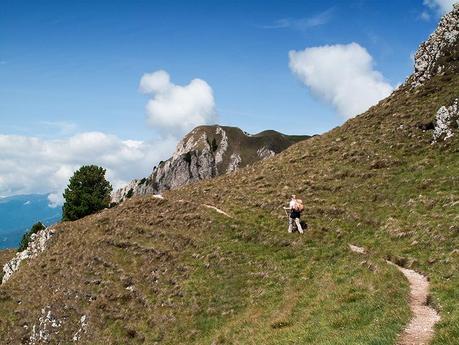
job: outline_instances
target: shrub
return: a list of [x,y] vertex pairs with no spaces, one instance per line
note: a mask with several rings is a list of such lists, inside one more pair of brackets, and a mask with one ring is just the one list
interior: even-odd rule
[[37,232],[45,229],[46,228],[41,222],[37,222],[37,223],[33,225],[31,229],[24,234],[22,238],[18,248],[18,252],[20,252],[26,249],[27,249],[29,243],[32,235],[33,234],[37,233]]
[[216,138],[214,137],[211,142],[208,137],[206,140],[207,142],[212,151],[212,152],[216,152],[216,151],[218,148],[218,144]]
[[190,164],[192,159],[191,152],[188,152],[184,154],[183,157],[185,161],[189,164]]
[[70,179],[69,183],[63,195],[65,200],[63,208],[63,221],[69,221],[76,220],[108,207],[110,203],[110,194],[112,190],[112,186],[105,178],[105,174],[106,170],[101,167],[93,165],[83,166],[78,170],[74,174]]
[[132,188],[127,192],[126,197],[127,198],[131,198],[134,194],[134,192]]
[[216,152],[218,148],[218,144],[216,140],[216,138],[213,138],[211,145],[212,151],[215,152]]

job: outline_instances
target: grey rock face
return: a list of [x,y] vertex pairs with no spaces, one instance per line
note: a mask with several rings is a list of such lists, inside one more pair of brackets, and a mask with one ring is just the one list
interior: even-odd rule
[[179,142],[175,152],[171,158],[155,167],[151,175],[141,180],[133,180],[126,186],[112,193],[112,202],[118,203],[133,195],[159,194],[163,191],[180,187],[192,182],[211,178],[235,171],[240,168],[257,161],[269,158],[285,149],[300,139],[306,139],[308,136],[293,138],[274,131],[266,131],[255,135],[251,135],[235,127],[217,126],[201,126],[194,129]]
[[457,42],[459,34],[459,4],[455,4],[453,10],[442,18],[436,30],[430,35],[429,39],[420,45],[415,55],[415,71],[408,81],[413,89],[420,86],[434,75],[442,73],[445,68],[440,59],[447,54],[448,50],[453,48],[457,49]]
[[236,153],[233,153],[230,158],[230,162],[227,169],[228,173],[235,171],[238,169],[242,162],[242,159],[240,155]]
[[257,155],[262,159],[266,159],[271,157],[275,155],[275,152],[265,147],[263,147],[257,150]]
[[55,231],[54,227],[49,227],[31,235],[31,238],[27,248],[24,251],[18,252],[14,258],[4,265],[3,270],[4,274],[2,280],[2,284],[8,281],[14,273],[18,270],[20,265],[22,261],[33,258],[45,250],[48,240],[54,235]]
[[443,106],[437,111],[435,119],[435,126],[433,132],[433,143],[443,140],[443,141],[448,139],[454,136],[455,132],[459,126],[459,99],[456,99],[452,105],[447,107]]

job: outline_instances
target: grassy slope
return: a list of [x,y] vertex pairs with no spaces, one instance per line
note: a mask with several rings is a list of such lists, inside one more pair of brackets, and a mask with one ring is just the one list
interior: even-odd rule
[[[397,335],[409,319],[408,286],[402,275],[383,261],[390,257],[430,276],[432,291],[431,303],[439,309],[442,319],[436,330],[434,344],[456,344],[459,337],[459,279],[456,269],[459,263],[458,246],[459,183],[458,136],[446,144],[430,145],[431,132],[423,132],[416,125],[430,121],[439,107],[451,103],[459,94],[459,75],[435,78],[415,94],[402,89],[361,116],[326,134],[296,144],[277,156],[231,175],[195,184],[165,194],[166,199],[134,198],[115,208],[76,222],[62,224],[48,251],[23,267],[0,291],[0,333],[5,344],[15,344],[28,337],[43,308],[48,306],[64,324],[53,338],[66,342],[78,328],[78,321],[82,314],[89,316],[89,329],[80,342],[84,344],[367,344],[394,344]],[[286,234],[286,218],[279,207],[293,191],[306,202],[305,214],[311,230],[304,236]],[[348,242],[366,247],[370,253],[363,256],[348,251]],[[232,214],[231,219],[203,207],[202,202],[214,205]],[[135,286],[132,292],[125,287]]]

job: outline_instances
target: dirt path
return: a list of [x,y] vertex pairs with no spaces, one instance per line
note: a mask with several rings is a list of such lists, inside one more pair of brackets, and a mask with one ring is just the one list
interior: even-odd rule
[[[397,345],[428,345],[434,334],[434,326],[440,319],[440,317],[436,310],[427,305],[427,301],[429,290],[429,283],[426,277],[418,273],[413,270],[404,268],[389,261],[386,262],[396,267],[407,279],[410,285],[410,307],[412,314],[412,318],[399,337]],[[367,252],[364,248],[350,244],[348,244],[351,251],[360,254],[364,254]]]
[[221,214],[225,215],[227,217],[231,218],[233,217],[229,215],[229,214],[222,210],[214,206],[205,204],[203,204],[201,205],[207,208],[212,209]]
[[410,284],[410,306],[412,313],[412,319],[401,335],[397,343],[399,345],[428,345],[434,333],[433,326],[441,319],[435,309],[427,305],[427,300],[429,288],[429,283],[426,277],[412,270],[395,265],[405,276],[408,280]]

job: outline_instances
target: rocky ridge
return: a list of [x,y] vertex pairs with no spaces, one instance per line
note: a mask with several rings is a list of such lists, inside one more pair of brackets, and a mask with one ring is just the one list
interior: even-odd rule
[[31,238],[27,248],[20,252],[16,253],[16,256],[4,265],[3,270],[2,284],[6,283],[17,270],[23,261],[29,259],[33,258],[45,250],[48,240],[54,235],[55,231],[54,227],[49,227],[36,233],[31,235]]
[[459,35],[459,3],[454,4],[454,10],[449,13],[444,15],[435,31],[431,34],[427,41],[423,42],[419,47],[415,55],[415,71],[408,81],[412,88],[416,88],[422,85],[434,75],[444,73],[446,68],[455,66],[448,64],[449,60],[456,58],[458,54],[456,42]]
[[265,131],[252,136],[236,127],[218,126],[200,126],[194,129],[179,142],[173,156],[153,169],[152,173],[148,178],[132,180],[124,187],[119,189],[112,194],[112,203],[118,203],[134,195],[144,195],[161,193],[166,190],[178,188],[192,182],[211,178],[233,172],[245,166],[271,157],[287,148],[299,140],[308,138],[308,136],[288,136],[275,131]]

